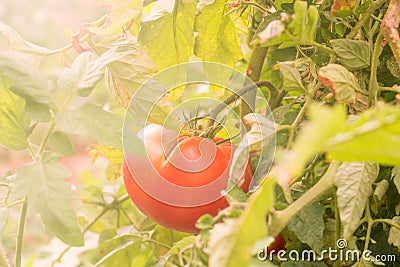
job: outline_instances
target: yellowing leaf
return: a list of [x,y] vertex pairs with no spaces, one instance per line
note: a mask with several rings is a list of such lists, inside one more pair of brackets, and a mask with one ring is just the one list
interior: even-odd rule
[[116,164],[121,164],[123,160],[123,152],[120,150],[110,147],[108,147],[101,145],[101,152],[107,159]]
[[155,71],[155,67],[146,52],[141,48],[140,48],[138,43],[129,38],[126,38],[107,45],[106,47],[111,49],[117,47],[120,52],[127,51],[126,55],[107,65],[106,72],[106,85],[111,94],[117,102],[119,102],[123,107],[128,108],[132,96],[143,83],[150,78]]
[[226,64],[233,67],[237,60],[242,59],[242,54],[238,34],[230,16],[225,16],[225,8],[226,0],[216,0],[214,3],[204,6],[200,9],[199,14],[196,19],[195,26],[195,30],[198,34],[195,42],[194,53],[206,61],[211,61]]
[[110,161],[107,166],[106,169],[106,175],[107,179],[113,181],[120,177],[121,177],[122,173],[122,164],[117,164],[113,162]]
[[169,13],[164,10],[159,11],[149,17],[145,18],[140,30],[138,38],[139,43],[146,48],[150,57],[157,67],[158,71],[174,65],[188,61],[191,54],[194,38],[193,26],[196,6],[196,2],[194,1],[189,2],[181,0],[177,0],[172,13]]
[[344,17],[352,14],[351,10],[354,8],[357,2],[356,0],[334,0],[334,2],[331,8],[330,15],[336,17]]
[[4,78],[0,74],[0,143],[12,149],[19,150],[24,149],[28,147],[28,143],[27,138],[28,132],[29,120],[25,112],[25,101],[21,98],[11,92],[8,88]]
[[350,72],[344,67],[340,65],[336,64],[329,64],[321,68],[318,73],[318,80],[328,87],[334,96],[336,100],[340,103],[354,103],[356,98],[356,91],[362,91],[354,75]]

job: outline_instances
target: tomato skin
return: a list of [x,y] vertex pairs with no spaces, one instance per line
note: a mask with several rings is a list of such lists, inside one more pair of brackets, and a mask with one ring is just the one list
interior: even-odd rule
[[285,250],[286,252],[286,248],[285,246],[286,242],[282,234],[278,234],[275,238],[274,242],[268,246],[268,254],[276,254],[281,250]]
[[[211,140],[200,137],[188,137],[180,141],[169,153],[168,157],[166,157],[162,145],[161,139],[163,128],[160,126],[152,126],[149,131],[144,133],[143,140],[149,159],[147,162],[142,158],[126,156],[123,166],[123,175],[125,186],[130,197],[137,207],[148,217],[163,226],[180,231],[193,233],[197,233],[200,231],[194,226],[199,217],[207,213],[215,216],[221,210],[229,206],[224,196],[220,196],[213,201],[207,203],[206,198],[211,196],[204,196],[204,201],[202,205],[184,206],[172,205],[159,200],[155,197],[151,196],[140,186],[135,178],[141,175],[147,175],[152,176],[152,174],[145,174],[152,165],[159,174],[163,178],[171,183],[188,188],[196,188],[211,184],[218,178],[223,179],[222,183],[226,186],[228,180],[229,166],[232,160],[233,153],[235,146],[229,143],[217,145]],[[247,192],[253,175],[249,164],[248,164],[240,187]],[[156,183],[152,189],[162,193],[165,188]],[[208,161],[210,155],[213,156],[213,161]],[[167,135],[164,134],[164,142]],[[183,170],[189,167],[189,171]]]

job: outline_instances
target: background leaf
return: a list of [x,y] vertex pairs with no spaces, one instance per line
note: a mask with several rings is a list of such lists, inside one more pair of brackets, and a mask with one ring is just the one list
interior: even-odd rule
[[13,57],[20,58],[30,63],[35,66],[39,65],[45,56],[50,50],[46,48],[37,45],[29,42],[25,40],[13,29],[1,21],[0,22],[0,31],[7,39],[9,49],[7,50],[7,54]]
[[356,98],[356,92],[361,90],[359,85],[354,75],[348,71],[345,67],[337,64],[329,64],[321,68],[318,73],[318,80],[324,84],[331,91],[335,98],[339,103],[354,103]]
[[119,50],[124,50],[128,52],[125,56],[116,61],[109,64],[106,69],[106,85],[111,94],[122,106],[126,108],[128,107],[132,96],[136,91],[146,80],[150,78],[151,74],[155,72],[155,67],[148,56],[146,52],[139,48],[139,45],[134,40],[126,39],[107,45],[108,48],[117,46]]
[[6,228],[8,220],[8,217],[9,211],[7,206],[1,203],[0,204],[0,238],[2,238],[4,234],[4,232]]
[[[400,230],[397,228],[391,225],[388,239],[388,243],[393,245],[397,247],[400,252]],[[396,216],[392,218],[392,222],[397,225],[400,226],[400,216]]]
[[370,48],[368,44],[364,41],[359,40],[341,39],[330,40],[332,47],[336,54],[339,58],[341,64],[350,70],[357,70],[361,69],[366,68],[370,65]]
[[304,243],[308,244],[313,250],[317,252],[321,252],[323,245],[323,240],[324,228],[325,228],[323,216],[325,211],[323,207],[318,202],[314,202],[314,203],[304,208],[288,225],[289,230],[294,232],[299,239]]
[[83,237],[81,233],[76,220],[75,213],[71,207],[71,203],[73,196],[71,188],[63,181],[71,175],[69,171],[58,164],[59,158],[51,154],[45,154],[42,160],[28,164],[17,169],[17,174],[13,190],[13,197],[17,199],[27,197],[29,211],[32,216],[39,212],[48,232],[55,235],[64,242],[75,246],[79,246],[83,245]]
[[196,7],[196,1],[190,1],[176,0],[173,12],[169,14],[166,10],[160,11],[145,19],[141,27],[138,38],[139,43],[146,48],[150,57],[155,64],[158,70],[161,70],[174,65],[188,61],[192,50],[194,39],[193,26],[194,28],[194,19]]
[[296,91],[300,93],[307,93],[307,91],[303,85],[301,76],[298,70],[295,68],[291,66],[291,62],[282,62],[280,63],[279,64],[279,68],[282,75],[283,83],[283,89],[287,91]]
[[95,138],[97,142],[107,146],[112,146],[122,151],[122,120],[115,115],[102,109],[101,107],[90,104],[86,104],[83,106],[73,110],[65,110],[56,115],[57,126],[61,127],[59,128],[66,133],[79,135],[87,137],[91,137]]
[[25,101],[18,96],[12,93],[8,88],[4,78],[0,74],[0,143],[12,149],[18,150],[22,150],[28,147],[28,143],[27,139],[28,133],[28,129],[30,121],[27,116],[25,112]]
[[75,154],[70,137],[66,134],[60,131],[56,131],[50,136],[48,144],[51,150],[67,156],[72,156]]
[[225,64],[233,67],[237,60],[242,59],[242,54],[238,34],[235,26],[232,21],[231,16],[225,15],[225,0],[217,0],[212,4],[206,5],[201,8],[195,22],[195,30],[198,34],[195,41],[194,53],[205,61],[211,61]]
[[337,172],[334,179],[334,182],[337,188],[337,200],[340,217],[342,224],[344,239],[348,240],[356,229],[364,211],[367,200],[372,192],[372,185],[378,176],[379,170],[379,165],[375,163],[365,162],[352,162],[348,163],[342,163]]
[[14,82],[9,88],[16,94],[22,97],[27,101],[36,102],[34,103],[43,104],[50,107],[54,106],[50,97],[49,96],[50,90],[49,85],[49,81],[47,78],[40,70],[33,67],[28,63],[21,59],[17,59],[7,54],[2,53],[0,56],[0,71],[6,77]]
[[99,64],[98,64],[96,56],[93,52],[85,52],[77,56],[72,65],[71,68],[66,68],[60,76],[58,83],[58,88],[61,90],[77,92],[78,96],[85,97],[89,95],[96,84],[104,75],[104,66]]
[[393,181],[399,193],[400,193],[400,168],[399,166],[395,166],[397,167],[394,167],[392,171]]

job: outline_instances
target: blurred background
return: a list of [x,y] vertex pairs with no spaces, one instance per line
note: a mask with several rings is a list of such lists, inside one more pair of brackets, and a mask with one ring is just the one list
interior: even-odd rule
[[[0,20],[15,30],[23,38],[31,43],[51,49],[62,47],[68,44],[70,36],[79,30],[80,25],[93,21],[103,16],[106,12],[99,0],[1,0],[0,5]],[[38,216],[28,218],[25,231],[23,255],[25,266],[50,266],[51,255],[57,255],[65,248],[64,244],[45,235],[46,231]],[[99,178],[104,175],[105,163],[100,160],[92,167],[90,163],[90,159],[85,152],[86,147],[94,140],[77,138],[73,140],[76,156],[63,158],[62,163],[73,172],[70,183],[74,184],[73,180],[83,176]],[[31,161],[30,157],[26,153],[11,151],[0,146],[0,176],[9,171],[15,173],[16,168]],[[10,210],[7,223],[6,233],[16,233],[21,209],[17,206]],[[12,259],[15,251],[15,234],[0,238],[7,255]],[[46,69],[63,69],[62,58],[54,55],[46,64]],[[96,90],[93,98],[103,100],[108,97],[107,89],[101,90]],[[7,40],[0,32],[0,50],[7,46]],[[58,266],[73,266],[77,264],[76,260],[71,257],[71,261],[66,261]],[[95,238],[92,242],[87,243],[95,244]],[[2,193],[0,187],[0,198]],[[0,216],[0,225],[2,220]]]

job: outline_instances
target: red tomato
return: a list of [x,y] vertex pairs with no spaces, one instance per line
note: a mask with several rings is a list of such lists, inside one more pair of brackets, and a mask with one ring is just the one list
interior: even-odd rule
[[[199,231],[194,225],[200,216],[207,213],[214,216],[221,210],[229,206],[225,198],[220,192],[226,188],[229,175],[229,170],[235,146],[229,143],[224,143],[217,146],[213,140],[196,136],[185,138],[179,142],[175,142],[177,134],[158,125],[151,125],[146,127],[142,137],[149,158],[126,153],[123,169],[124,182],[128,193],[135,204],[145,215],[161,225],[180,231],[195,233]],[[249,163],[243,176],[238,185],[247,193],[252,177],[252,172]],[[168,141],[162,143],[162,139]]]

